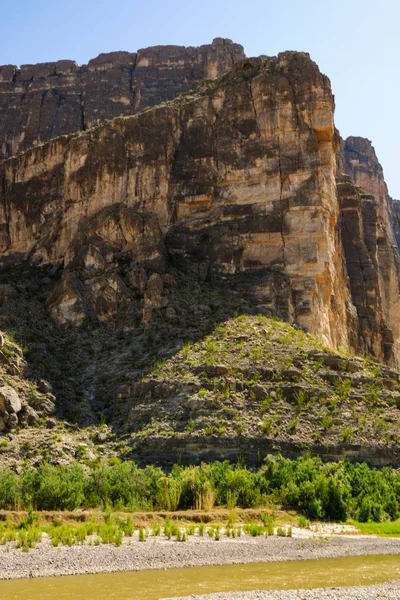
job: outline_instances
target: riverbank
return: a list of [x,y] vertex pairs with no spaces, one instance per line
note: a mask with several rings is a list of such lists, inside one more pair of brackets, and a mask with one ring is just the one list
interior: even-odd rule
[[24,552],[10,544],[0,549],[0,579],[11,579],[33,577],[87,574],[154,569],[168,569],[182,567],[296,560],[300,560],[381,554],[400,554],[400,538],[384,538],[345,534],[341,535],[307,536],[294,533],[293,537],[253,537],[247,534],[235,539],[222,535],[219,541],[197,535],[189,536],[186,542],[169,541],[165,536],[149,537],[143,542],[139,542],[136,532],[132,537],[124,537],[120,546],[109,544],[91,545],[89,541],[71,546],[61,546],[53,547],[48,536],[43,536],[43,541],[28,552]]
[[[400,582],[393,582],[391,583],[379,584],[368,586],[363,586],[339,588],[321,588],[310,590],[267,591],[260,591],[216,594],[197,596],[192,595],[184,598],[179,598],[179,600],[374,600],[378,599],[393,600],[399,600],[400,596]],[[177,598],[164,599],[167,600],[177,600]]]

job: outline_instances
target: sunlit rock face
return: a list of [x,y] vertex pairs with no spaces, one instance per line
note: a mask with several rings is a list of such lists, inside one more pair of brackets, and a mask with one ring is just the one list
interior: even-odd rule
[[358,313],[358,345],[363,352],[384,358],[389,361],[399,357],[400,349],[400,273],[399,244],[400,240],[397,204],[389,195],[380,164],[370,141],[359,137],[351,137],[341,142],[337,158],[338,166],[338,194],[341,207],[342,223],[341,233],[344,246],[353,301]]
[[[197,60],[208,78],[197,90],[132,116],[118,118],[83,133],[61,137],[0,164],[0,265],[4,270],[23,264],[61,266],[63,276],[46,303],[52,317],[60,326],[81,325],[91,319],[106,321],[127,304],[135,305],[144,322],[177,316],[168,290],[175,284],[170,268],[193,272],[200,278],[224,278],[228,286],[243,274],[254,274],[251,286],[238,292],[250,294],[258,311],[278,315],[314,333],[332,347],[346,346],[394,363],[398,359],[398,309],[396,297],[398,251],[394,246],[393,218],[377,172],[373,190],[356,188],[358,172],[343,149],[339,151],[339,193],[336,184],[336,155],[340,141],[334,126],[334,105],[330,83],[306,53],[285,52],[274,58],[236,60],[230,42],[215,40],[211,56],[225,55],[227,63]],[[165,50],[153,49],[146,59],[136,57],[135,68],[152,69]],[[87,68],[106,72],[114,58],[101,57]],[[154,88],[146,83],[140,97],[150,93]],[[211,81],[229,65],[235,63],[226,74]],[[168,58],[169,69],[182,68],[173,62]],[[145,105],[154,103],[148,95]]]
[[[348,345],[348,306],[350,298],[337,231],[339,211],[336,195],[335,172],[336,140],[333,119],[333,100],[329,81],[305,53],[284,53],[273,59],[252,59],[239,62],[217,82],[205,83],[200,92],[128,118],[121,118],[82,135],[61,138],[2,164],[2,265],[10,265],[25,260],[38,264],[63,263],[64,279],[48,301],[51,314],[60,324],[80,323],[87,317],[107,318],[121,302],[140,294],[154,299],[156,309],[167,309],[168,301],[152,275],[164,273],[167,262],[180,260],[203,277],[213,274],[231,276],[244,271],[269,271],[264,280],[260,279],[254,291],[261,306],[319,334],[327,343]],[[132,267],[144,270],[137,290],[126,268],[128,257]],[[153,293],[145,295],[151,281]]]
[[0,158],[8,157],[58,136],[89,128],[98,122],[122,115],[130,115],[148,106],[153,106],[197,87],[202,80],[217,78],[237,61],[244,58],[243,47],[229,40],[218,38],[211,44],[198,47],[158,46],[141,50],[135,53],[117,52],[102,54],[80,67],[73,61],[69,60],[17,67],[12,65],[0,66]]

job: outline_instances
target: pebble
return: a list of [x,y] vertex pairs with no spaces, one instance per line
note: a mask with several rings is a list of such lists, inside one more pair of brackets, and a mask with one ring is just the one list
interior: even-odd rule
[[[312,559],[381,554],[400,554],[400,538],[381,538],[370,536],[335,535],[330,537],[305,539],[276,537],[256,537],[244,536],[235,539],[222,537],[220,541],[214,541],[207,537],[190,536],[187,542],[168,541],[164,536],[149,538],[143,543],[137,541],[137,532],[133,538],[125,537],[122,545],[118,547],[108,544],[96,546],[85,543],[81,545],[53,547],[48,536],[44,536],[43,541],[30,551],[25,552],[10,546],[10,550],[6,552],[0,546],[0,579],[11,579],[32,576],[53,576],[171,568],[197,566]],[[334,598],[335,596],[312,596],[315,591],[301,592],[303,596],[296,595],[264,596],[275,592],[252,592],[253,595],[242,595],[214,596],[218,598],[268,599],[272,598],[285,599]],[[398,588],[395,596],[361,596],[358,598],[394,598],[400,600]],[[289,592],[278,592],[285,595]]]

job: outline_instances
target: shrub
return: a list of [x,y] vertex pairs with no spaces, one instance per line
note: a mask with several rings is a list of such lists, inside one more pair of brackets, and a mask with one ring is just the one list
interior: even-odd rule
[[[277,503],[299,510],[306,519],[325,519],[343,521],[350,516],[362,522],[395,520],[399,517],[400,473],[388,467],[381,469],[371,468],[364,464],[353,464],[348,462],[324,463],[318,458],[306,455],[293,461],[280,456],[268,456],[261,468],[256,471],[247,468],[242,464],[232,464],[227,461],[185,467],[177,464],[168,475],[156,467],[139,468],[135,463],[129,461],[107,466],[95,466],[87,473],[77,464],[68,467],[44,465],[34,469],[24,469],[20,475],[8,470],[0,472],[0,509],[71,510],[86,506],[107,508],[104,525],[98,534],[109,543],[119,543],[120,533],[115,539],[115,529],[111,517],[111,509],[166,509],[170,510],[196,508],[210,511],[214,506],[251,507]],[[53,523],[57,530],[52,543],[71,543],[85,534],[77,532],[71,540],[71,534],[60,523]],[[32,510],[20,525],[20,530],[33,528],[35,516]],[[133,519],[126,520],[117,527],[127,535],[133,535]],[[177,535],[176,524],[165,521],[165,536]],[[227,524],[231,535],[237,535],[231,517]],[[199,535],[203,535],[204,527],[200,524]]]

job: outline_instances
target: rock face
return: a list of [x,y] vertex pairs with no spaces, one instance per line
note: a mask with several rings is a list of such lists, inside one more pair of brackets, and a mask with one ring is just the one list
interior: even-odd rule
[[198,86],[201,80],[217,78],[238,60],[244,58],[243,47],[228,40],[216,38],[211,45],[205,45],[198,48],[188,48],[176,46],[159,46],[141,50],[136,53],[116,52],[100,55],[81,68],[73,61],[69,60],[17,67],[12,65],[0,66],[0,158],[8,157],[58,136],[89,128],[99,121],[137,112],[148,106],[153,106]]
[[338,155],[338,195],[341,208],[341,235],[346,258],[353,303],[357,309],[358,319],[358,345],[364,353],[384,357],[387,361],[392,356],[400,356],[400,294],[399,223],[395,204],[389,195],[383,176],[383,172],[370,141],[363,138],[351,137],[341,143]]
[[[9,90],[30,78],[30,93],[38,93],[35,86],[59,77],[74,82],[60,111],[62,125],[43,129],[39,118],[29,137],[14,117],[7,119],[15,127],[3,153],[7,154],[60,133],[84,128],[106,117],[130,114],[168,98],[176,98],[135,115],[118,117],[84,132],[60,137],[0,164],[0,266],[4,271],[22,266],[58,266],[63,276],[46,301],[51,315],[59,326],[81,325],[90,320],[107,321],[125,306],[134,305],[143,322],[178,318],[176,306],[171,301],[171,267],[194,274],[200,279],[221,277],[238,293],[250,296],[260,312],[275,314],[314,333],[332,347],[345,346],[395,364],[400,357],[399,253],[395,235],[400,239],[397,206],[388,195],[381,169],[370,142],[354,137],[341,143],[333,123],[334,106],[330,83],[305,53],[285,52],[274,58],[242,59],[243,49],[228,40],[216,39],[212,45],[198,48],[158,47],[132,54],[116,53],[101,56],[80,69],[70,64],[25,68],[8,82]],[[75,86],[79,79],[85,92],[79,92],[86,117],[77,122],[67,107],[71,98],[78,98]],[[241,274],[254,275],[251,285],[242,286]],[[198,90],[181,95],[204,79]],[[128,92],[123,81],[129,76]]]
[[393,200],[393,226],[396,239],[398,246],[400,250],[400,201],[398,200]]
[[50,312],[59,324],[80,324],[87,318],[107,319],[124,301],[144,300],[146,317],[169,309],[163,278],[166,263],[182,264],[202,277],[217,275],[229,278],[243,272],[261,273],[253,294],[263,310],[274,312],[320,335],[328,344],[348,346],[350,293],[345,278],[342,252],[337,233],[339,209],[336,197],[335,168],[336,137],[333,120],[333,100],[329,81],[306,54],[288,52],[271,59],[264,58],[241,61],[216,82],[205,83],[201,91],[129,118],[120,118],[82,135],[62,138],[3,163],[0,176],[3,182],[0,201],[2,213],[1,266],[6,267],[26,261],[32,264],[63,264],[63,279],[48,301]]

